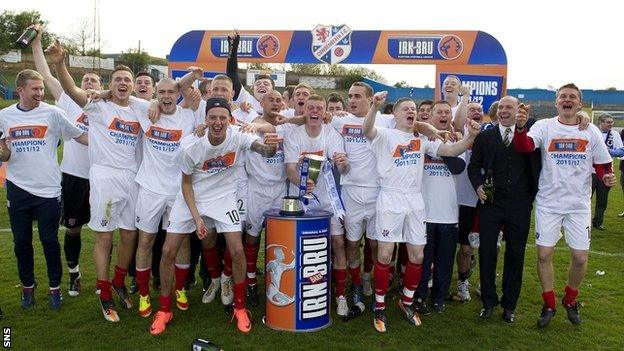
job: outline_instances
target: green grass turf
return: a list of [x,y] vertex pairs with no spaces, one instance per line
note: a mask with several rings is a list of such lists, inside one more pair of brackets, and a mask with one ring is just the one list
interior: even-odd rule
[[[11,328],[12,348],[18,350],[187,350],[195,338],[210,339],[226,350],[434,350],[624,350],[624,309],[621,291],[624,286],[624,219],[616,216],[624,210],[622,190],[619,185],[611,191],[609,205],[605,218],[606,231],[593,231],[592,250],[590,254],[587,275],[582,285],[579,301],[585,306],[579,310],[583,319],[582,325],[574,326],[569,323],[559,301],[566,279],[569,252],[563,240],[557,246],[555,258],[556,290],[558,297],[558,311],[547,330],[538,330],[535,323],[542,304],[536,269],[534,233],[530,234],[526,255],[522,294],[517,309],[517,322],[510,326],[501,320],[499,308],[492,320],[482,321],[477,316],[481,306],[473,290],[473,300],[466,303],[448,302],[446,312],[422,317],[423,326],[411,327],[403,318],[395,304],[397,297],[396,281],[387,298],[388,332],[382,335],[374,331],[369,309],[371,298],[367,298],[367,311],[357,319],[346,323],[335,317],[330,328],[310,333],[296,333],[273,331],[262,324],[263,306],[249,309],[253,312],[253,329],[249,335],[242,335],[230,321],[218,299],[209,305],[201,304],[201,286],[195,286],[190,293],[190,309],[185,311],[174,310],[174,319],[162,336],[152,337],[148,332],[151,319],[138,317],[136,308],[131,311],[120,311],[121,322],[115,324],[104,321],[94,289],[95,281],[92,258],[93,232],[84,229],[81,257],[83,292],[79,297],[69,297],[66,292],[68,275],[65,270],[63,279],[64,305],[60,312],[52,312],[47,305],[47,278],[41,246],[34,232],[35,271],[39,284],[36,294],[37,303],[32,311],[24,311],[18,306],[21,293],[14,254],[8,216],[5,210],[0,211],[0,284],[0,304],[5,312],[0,326]],[[470,278],[474,288],[478,282],[478,271]],[[5,200],[5,188],[0,190],[0,200]],[[152,299],[157,306],[157,294],[152,291]],[[499,262],[499,275],[502,275],[502,262]],[[607,272],[601,276],[595,273],[599,270]],[[456,291],[454,281],[450,290]],[[136,294],[133,301],[138,304]],[[62,231],[59,235],[62,245]]]

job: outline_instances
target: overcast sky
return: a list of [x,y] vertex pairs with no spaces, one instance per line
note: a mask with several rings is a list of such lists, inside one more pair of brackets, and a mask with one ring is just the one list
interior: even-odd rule
[[[489,33],[499,40],[507,53],[508,63],[508,88],[556,87],[572,81],[585,89],[624,88],[624,46],[621,39],[624,16],[618,8],[617,1],[596,0],[590,1],[479,1],[368,1],[326,0],[304,1],[202,1],[196,0],[156,1],[98,0],[101,39],[104,53],[120,52],[139,46],[153,56],[165,57],[178,37],[190,30],[226,30],[234,27],[244,30],[310,30],[318,24],[346,24],[353,30],[481,30]],[[0,10],[38,10],[48,22],[51,32],[66,34],[75,29],[83,18],[93,19],[95,1],[0,0]],[[386,77],[389,83],[405,80],[415,86],[433,85],[435,69],[431,66],[405,66],[377,65],[372,68]],[[255,4],[244,9],[247,3]]]

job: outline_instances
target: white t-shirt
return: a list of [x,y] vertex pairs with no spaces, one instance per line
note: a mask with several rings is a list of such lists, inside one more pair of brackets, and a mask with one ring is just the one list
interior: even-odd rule
[[379,185],[383,188],[399,191],[421,192],[421,188],[424,162],[424,154],[428,154],[436,157],[441,141],[437,140],[433,143],[424,137],[420,137],[416,136],[412,133],[401,131],[397,129],[390,129],[377,127],[377,134],[371,144],[371,148],[377,160],[377,167],[379,174]]
[[[478,201],[478,197],[474,188],[468,176],[467,166],[470,162],[471,157],[472,153],[472,143],[469,148],[465,151],[462,157],[466,162],[466,168],[460,174],[456,176],[457,196],[458,204],[464,206],[472,207],[476,207]],[[464,125],[464,135],[468,135],[468,128]]]
[[[284,161],[284,141],[286,136],[289,132],[298,127],[292,124],[285,124],[276,126],[276,132],[278,136],[278,143],[277,150],[274,156],[266,158],[259,154],[254,152],[247,152],[246,167],[249,177],[254,179],[256,183],[269,186],[285,181],[287,177]],[[259,134],[259,137],[264,140],[264,134]]]
[[139,121],[144,132],[144,136],[142,144],[143,152],[143,159],[136,177],[136,182],[146,189],[158,194],[167,195],[175,195],[179,192],[181,181],[181,175],[175,159],[179,150],[181,138],[194,132],[194,116],[193,111],[179,107],[172,115],[162,114],[155,125],[147,117],[147,113],[138,114]]
[[[362,126],[366,117],[357,117],[351,113],[343,117],[334,116],[331,122],[331,126],[341,134],[344,141],[344,146],[351,168],[347,174],[341,175],[340,180],[340,185],[354,185],[364,187],[378,187],[378,174],[374,155],[370,147],[370,143],[364,134]],[[389,128],[388,123],[389,119],[381,118],[378,114],[375,124],[376,126]]]
[[67,118],[64,112],[59,108],[42,102],[39,106],[28,111],[21,110],[14,104],[0,111],[0,131],[11,150],[11,154],[7,164],[6,178],[20,188],[36,196],[46,198],[54,198],[61,196],[61,176],[57,158],[57,146],[60,139],[67,140],[78,137],[82,134],[81,130],[75,127]]
[[83,110],[89,117],[89,154],[91,165],[95,164],[120,169],[125,169],[136,172],[138,168],[138,164],[136,156],[140,135],[141,128],[137,116],[139,112],[129,106],[126,107],[120,106],[110,101],[101,101],[97,102],[91,102],[84,106]]
[[[314,154],[325,157],[330,160],[333,158],[334,153],[345,153],[342,137],[330,126],[323,124],[321,133],[316,137],[310,137],[307,132],[304,125],[296,127],[289,133],[285,136],[284,145],[285,163],[298,163],[301,155]],[[317,180],[315,190],[312,192],[317,196],[322,208],[326,210],[331,210],[331,205],[322,173]],[[299,189],[291,183],[290,194],[298,194]]]
[[236,164],[241,152],[250,148],[252,143],[257,140],[257,136],[251,134],[238,132],[234,127],[228,127],[226,138],[220,145],[211,145],[207,135],[198,139],[193,133],[182,139],[181,146],[177,159],[177,163],[183,174],[192,175],[193,189],[196,202],[207,202],[236,193],[238,183],[232,181],[236,175]]
[[537,121],[528,132],[528,136],[532,138],[536,148],[541,148],[542,167],[539,180],[539,187],[536,199],[536,206],[546,211],[560,214],[575,213],[589,213],[591,198],[591,181],[592,163],[603,164],[612,161],[599,129],[594,125],[590,124],[587,130],[580,131],[577,125],[566,125],[559,122],[557,117]]
[[452,224],[458,222],[458,208],[456,188],[456,180],[442,159],[438,157],[432,157],[425,153],[422,194],[425,202],[426,216],[426,222]]
[[[64,143],[63,151],[63,155],[60,167],[61,171],[68,174],[85,179],[89,179],[89,172],[90,164],[89,159],[88,146],[79,143],[72,139]],[[89,126],[88,118],[79,105],[77,105],[64,91],[56,102],[56,106],[64,111],[68,120],[83,132],[88,132]]]

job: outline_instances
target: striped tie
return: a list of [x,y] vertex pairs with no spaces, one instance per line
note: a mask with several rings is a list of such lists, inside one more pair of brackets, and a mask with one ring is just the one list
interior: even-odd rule
[[510,143],[510,139],[509,136],[511,132],[511,128],[507,127],[504,134],[503,141],[506,147],[508,147]]

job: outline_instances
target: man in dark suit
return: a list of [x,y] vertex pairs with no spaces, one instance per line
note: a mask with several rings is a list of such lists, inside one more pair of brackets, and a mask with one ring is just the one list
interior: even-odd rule
[[[515,97],[507,96],[500,100],[497,113],[499,124],[479,134],[475,140],[472,150],[472,155],[468,169],[468,175],[482,203],[479,209],[480,227],[479,265],[480,269],[481,296],[483,307],[480,314],[481,319],[491,317],[494,307],[500,303],[504,310],[503,319],[508,323],[515,322],[515,308],[520,294],[526,243],[530,225],[530,216],[537,187],[535,175],[540,173],[530,154],[521,154],[516,151],[512,142],[519,102]],[[506,244],[502,288],[503,295],[499,301],[496,290],[497,238],[501,228],[504,228]],[[493,197],[488,199],[483,189],[484,175],[491,171],[493,183]]]

